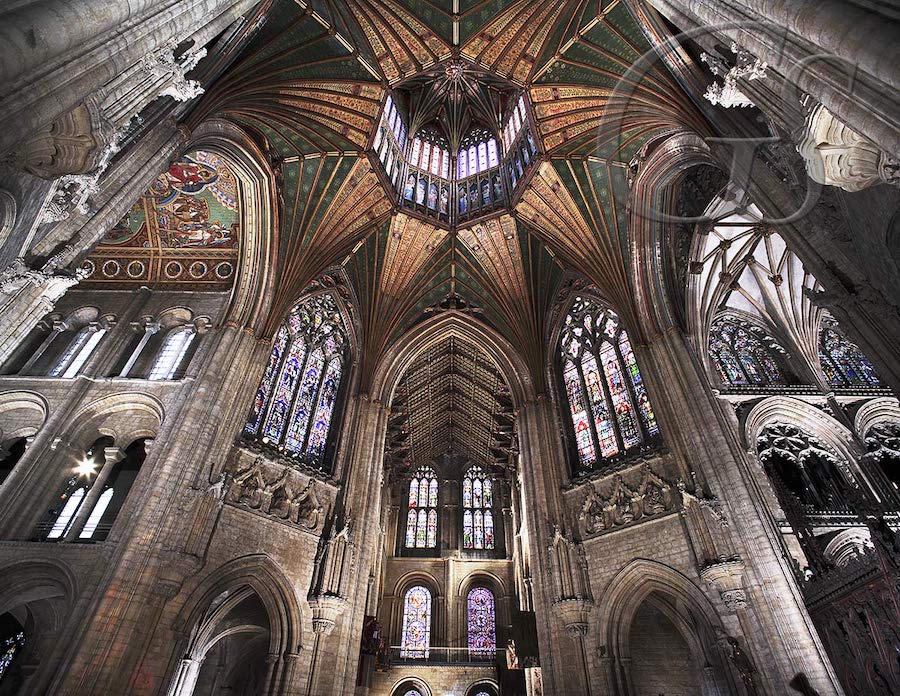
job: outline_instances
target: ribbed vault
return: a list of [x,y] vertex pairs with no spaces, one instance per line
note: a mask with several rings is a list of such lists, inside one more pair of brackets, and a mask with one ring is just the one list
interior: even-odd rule
[[[276,191],[278,227],[272,267],[276,298],[266,330],[272,331],[306,285],[334,265],[342,265],[360,302],[362,389],[386,347],[416,322],[447,306],[471,311],[505,336],[528,362],[533,383],[542,391],[547,312],[566,266],[586,276],[608,297],[629,329],[636,325],[630,269],[631,242],[625,225],[630,161],[652,138],[678,129],[704,133],[708,130],[700,114],[661,61],[649,61],[637,73],[630,68],[659,41],[636,20],[629,0],[511,0],[273,0],[265,20],[240,57],[200,100],[188,126],[214,116],[235,123],[266,155]],[[386,96],[410,83],[428,93],[427,79],[449,60],[475,65],[487,83],[494,79],[528,95],[528,119],[539,142],[539,155],[506,211],[494,211],[456,231],[441,230],[401,207],[372,148]]]

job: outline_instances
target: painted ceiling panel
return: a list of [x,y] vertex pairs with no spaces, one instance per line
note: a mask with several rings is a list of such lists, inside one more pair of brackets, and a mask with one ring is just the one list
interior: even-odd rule
[[[673,77],[657,61],[632,76],[628,70],[651,46],[623,0],[281,0],[277,0],[254,41],[200,101],[191,118],[192,125],[212,116],[229,119],[248,132],[268,157],[281,192],[277,300],[270,326],[274,326],[304,285],[334,264],[342,263],[361,303],[363,380],[387,345],[424,316],[451,308],[475,311],[519,348],[541,384],[547,331],[544,322],[566,264],[596,283],[629,324],[628,240],[625,233],[626,165],[650,137],[683,126],[702,133],[706,127]],[[521,85],[532,105],[535,132],[542,144],[536,176],[517,190],[515,211],[499,211],[455,231],[399,212],[399,197],[372,168],[373,154],[363,154],[378,123],[386,91],[403,108],[411,136],[427,117],[469,123],[500,122]],[[435,99],[436,86],[460,73],[476,83],[476,108],[455,108],[452,89]],[[455,50],[463,57],[455,64],[447,60]],[[499,84],[510,93],[498,98]]]

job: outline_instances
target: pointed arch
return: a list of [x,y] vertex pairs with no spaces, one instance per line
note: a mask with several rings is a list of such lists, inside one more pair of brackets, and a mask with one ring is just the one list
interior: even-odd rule
[[404,374],[416,357],[450,336],[475,344],[491,358],[500,370],[509,388],[514,406],[519,407],[536,398],[533,381],[525,361],[512,345],[497,332],[468,314],[455,310],[448,310],[423,321],[409,330],[381,358],[375,367],[369,388],[372,398],[385,404],[391,403],[396,387]]
[[637,609],[654,593],[671,599],[670,610],[680,620],[675,626],[695,626],[698,634],[694,636],[684,636],[690,643],[693,639],[703,645],[714,645],[716,631],[722,624],[717,612],[701,589],[685,575],[666,565],[656,561],[638,558],[626,565],[612,578],[602,594],[602,599],[597,607],[598,633],[601,644],[606,644],[617,658],[627,658],[630,654],[629,639],[632,622]]
[[[188,640],[181,654],[186,654],[203,647],[202,634],[198,629],[204,624],[204,618],[216,599],[226,592],[235,592],[245,587],[257,595],[265,608],[270,624],[269,654],[298,654],[304,644],[304,631],[303,612],[293,584],[286,576],[279,566],[266,555],[254,554],[231,560],[210,573],[183,599],[175,627],[185,632],[196,631]],[[177,653],[173,658],[180,659],[181,655]]]

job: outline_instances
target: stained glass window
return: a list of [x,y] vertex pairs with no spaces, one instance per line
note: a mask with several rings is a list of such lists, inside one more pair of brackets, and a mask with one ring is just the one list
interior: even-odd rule
[[21,630],[11,634],[0,640],[0,681],[2,681],[4,676],[17,655],[21,651],[25,644],[25,634]]
[[401,658],[427,658],[429,654],[430,638],[431,603],[432,599],[430,591],[422,586],[414,586],[407,591],[404,597],[404,604],[401,649]]
[[255,396],[245,432],[287,455],[317,466],[323,463],[345,362],[347,341],[339,308],[331,293],[323,293],[315,296],[296,306],[276,334],[269,360]]
[[421,466],[410,481],[406,533],[406,548],[435,548],[437,544],[437,528],[438,482],[434,471],[430,467]]
[[471,590],[468,595],[467,606],[468,646],[471,659],[493,659],[496,649],[495,616],[495,604],[493,592],[483,587],[479,587]]
[[833,386],[840,387],[863,386],[881,386],[882,383],[873,365],[857,346],[845,337],[835,321],[826,318],[820,331],[819,344],[819,355],[822,369],[829,383]]
[[494,549],[494,543],[492,507],[493,503],[492,478],[478,465],[471,467],[467,470],[463,479],[463,548],[468,549]]
[[732,386],[749,385],[759,386],[785,384],[786,382],[778,365],[775,355],[777,344],[754,327],[729,319],[720,319],[713,323],[710,334],[709,350],[723,384]]
[[572,424],[579,469],[595,468],[605,458],[627,453],[658,434],[658,425],[629,340],[616,314],[593,300],[577,296],[565,321],[560,341],[563,383]]

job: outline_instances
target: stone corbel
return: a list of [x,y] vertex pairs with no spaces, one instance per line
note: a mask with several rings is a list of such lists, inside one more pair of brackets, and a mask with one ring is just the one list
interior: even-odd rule
[[565,627],[567,634],[574,639],[583,638],[588,632],[588,618],[594,604],[592,599],[585,597],[560,598],[553,602],[553,607],[559,615]]
[[743,578],[746,564],[738,557],[732,559],[715,562],[707,565],[700,569],[700,576],[702,580],[718,591],[721,599],[730,613],[735,613],[739,610],[746,609],[748,605],[747,595],[743,585]]
[[312,625],[314,633],[318,635],[329,635],[333,630],[339,617],[345,610],[349,603],[345,598],[335,595],[331,595],[325,594],[314,597],[309,600],[309,605],[312,611]]
[[819,184],[838,187],[850,193],[883,183],[900,186],[900,159],[893,157],[879,149],[874,143],[839,120],[821,104],[815,104],[808,112],[802,132],[798,138],[797,150],[804,159],[808,176]]

